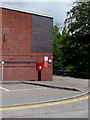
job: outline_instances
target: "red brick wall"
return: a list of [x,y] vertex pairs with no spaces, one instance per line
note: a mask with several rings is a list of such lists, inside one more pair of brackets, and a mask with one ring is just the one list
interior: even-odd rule
[[[44,56],[42,55],[32,55],[24,56],[20,55],[22,56],[18,55],[20,56],[3,56],[3,61],[7,62],[3,65],[5,66],[4,69],[4,80],[19,80],[21,81],[24,80],[22,81],[27,80],[38,80],[38,71],[36,71],[36,62],[43,62],[44,64]],[[42,80],[52,80],[52,65],[48,65],[50,66],[47,68],[44,67],[43,71],[42,72]]]
[[0,9],[0,62],[2,59],[1,54],[2,56],[2,9]]
[[[2,9],[0,9],[0,61],[2,61]],[[0,80],[2,80],[2,76],[1,78],[2,74],[2,70],[1,63],[0,64]]]
[[31,45],[32,29],[32,15],[20,12],[4,9],[3,8],[2,15],[2,22],[3,38],[3,54],[8,55],[20,55],[29,54],[31,51]]
[[[32,53],[32,15],[27,13],[20,12],[7,9],[3,9],[2,12],[2,47],[2,56],[3,54],[2,60],[5,61],[4,68],[4,80],[12,80],[10,81],[17,80],[23,81],[28,80],[38,80],[38,73],[36,70],[36,62],[44,62],[44,56],[49,56],[51,59],[52,53]],[[48,68],[44,68],[44,69],[42,72],[42,80],[52,80],[52,64],[50,64]]]

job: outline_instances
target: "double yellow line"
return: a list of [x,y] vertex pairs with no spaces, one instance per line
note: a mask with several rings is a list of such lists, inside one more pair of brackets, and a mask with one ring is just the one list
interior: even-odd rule
[[45,103],[34,105],[18,106],[14,107],[12,107],[0,108],[0,111],[6,111],[13,110],[26,109],[34,108],[45,107],[50,106],[63,104],[75,102],[88,99],[89,97],[90,99],[90,95],[87,95],[79,98],[78,98],[67,100],[56,102]]

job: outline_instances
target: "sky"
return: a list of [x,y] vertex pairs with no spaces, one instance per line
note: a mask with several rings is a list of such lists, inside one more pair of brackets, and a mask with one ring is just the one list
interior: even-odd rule
[[56,24],[60,24],[58,25],[63,26],[64,24],[64,22],[66,18],[66,12],[70,10],[72,7],[72,0],[24,0],[20,1],[22,0],[18,0],[18,3],[17,0],[13,0],[13,2],[10,1],[12,0],[3,0],[4,4],[6,4],[16,7],[18,7],[25,10],[34,11],[40,13],[44,13],[49,14],[53,16],[53,23]]

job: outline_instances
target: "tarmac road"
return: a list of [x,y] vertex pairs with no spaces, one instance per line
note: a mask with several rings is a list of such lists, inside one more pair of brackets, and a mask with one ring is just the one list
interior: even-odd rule
[[[32,85],[22,84],[11,84],[7,85],[3,85],[2,96],[2,105],[5,106],[11,106],[15,104],[21,104],[30,103],[37,102],[48,101],[52,100],[65,98],[70,97],[77,95],[78,95],[82,92],[75,91],[71,91],[59,89],[56,89],[44,87]],[[4,90],[5,89],[7,90]]]
[[[50,83],[51,82],[39,82],[39,84],[46,84],[56,86],[56,84],[57,82],[60,87],[62,86],[67,87],[74,87],[79,89],[82,91],[77,91],[62,89],[54,89],[54,88],[30,84],[30,82],[27,84],[23,83],[17,84],[2,84],[0,87],[2,94],[2,101],[1,106],[4,107],[0,109],[1,112],[2,110],[2,117],[7,118],[88,118],[88,109],[89,111],[88,104],[88,100],[87,96],[81,96],[80,99],[81,99],[80,101],[78,97],[76,98],[74,98],[74,103],[72,99],[70,99],[67,101],[68,99],[62,100],[60,99],[68,98],[68,97],[72,98],[72,96],[83,94],[86,92],[87,92],[88,84],[88,80],[80,79],[79,80],[67,77],[62,77],[54,76],[54,81]],[[35,104],[34,108],[30,107]],[[48,103],[50,105],[45,105]],[[58,83],[62,82],[61,83],[61,84]],[[71,80],[73,79],[74,81]],[[80,82],[81,80],[81,84]],[[72,86],[70,86],[71,84]],[[42,102],[42,106],[41,104]]]
[[[74,102],[63,104],[62,104],[47,106],[39,107],[31,108],[28,106],[23,106],[22,105],[23,109],[16,107],[17,108],[13,107],[16,109],[12,109],[12,107],[10,111],[9,108],[6,110],[2,111],[2,116],[6,118],[88,118],[88,102],[87,100],[83,100],[81,101]],[[27,107],[29,108],[26,108]]]

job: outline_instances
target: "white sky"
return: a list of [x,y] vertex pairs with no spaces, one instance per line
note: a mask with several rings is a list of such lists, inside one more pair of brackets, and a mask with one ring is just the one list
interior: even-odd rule
[[72,2],[74,0],[1,0],[1,2]]
[[27,10],[34,11],[40,13],[44,13],[52,15],[54,18],[54,24],[60,24],[62,27],[64,23],[64,21],[66,18],[66,12],[70,10],[72,6],[72,0],[2,0],[4,3],[15,7],[18,7],[25,10],[25,9]]

